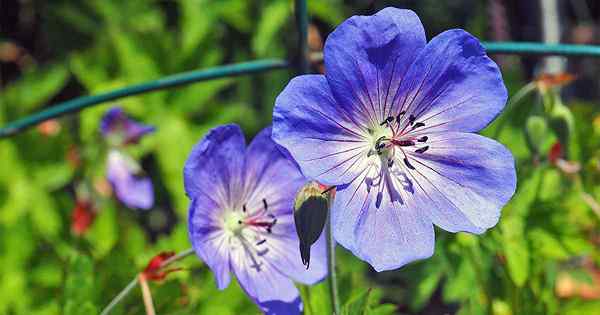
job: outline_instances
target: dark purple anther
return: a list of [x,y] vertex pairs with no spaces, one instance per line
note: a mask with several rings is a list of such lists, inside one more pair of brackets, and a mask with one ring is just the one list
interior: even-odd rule
[[425,146],[425,147],[420,148],[414,151],[417,153],[421,153],[419,154],[423,153],[428,150],[429,146]]
[[409,158],[404,158],[404,162],[408,168],[413,170],[415,169],[414,166],[411,165],[408,159]]

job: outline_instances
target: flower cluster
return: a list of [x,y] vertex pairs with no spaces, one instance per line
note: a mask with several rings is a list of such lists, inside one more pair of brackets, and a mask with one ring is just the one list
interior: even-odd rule
[[[189,216],[190,238],[197,255],[214,271],[219,289],[226,288],[233,271],[244,291],[268,314],[297,314],[303,308],[292,280],[310,284],[320,281],[326,275],[323,235],[314,245],[310,268],[305,269],[299,256],[299,243],[293,219],[294,195],[311,179],[336,188],[331,214],[335,240],[380,271],[398,268],[412,261],[431,256],[434,248],[434,224],[450,232],[464,231],[478,234],[497,224],[502,206],[510,199],[516,188],[514,160],[510,152],[501,144],[476,134],[496,117],[506,104],[507,92],[497,66],[486,54],[478,40],[463,30],[449,30],[435,37],[427,44],[423,27],[413,11],[387,8],[372,16],[355,16],[342,23],[326,40],[324,51],[325,75],[303,75],[293,79],[276,99],[273,127],[261,131],[247,148],[241,130],[234,124],[212,129],[193,149],[184,168],[185,190],[191,201]],[[300,234],[312,236],[300,248],[305,250],[301,258],[308,264],[308,250],[319,232],[305,228]]]

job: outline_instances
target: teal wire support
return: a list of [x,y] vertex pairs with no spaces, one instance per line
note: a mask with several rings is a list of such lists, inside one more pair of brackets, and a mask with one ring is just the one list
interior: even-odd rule
[[62,116],[66,114],[80,111],[85,108],[105,102],[125,97],[202,81],[226,77],[230,77],[262,72],[277,69],[281,69],[289,67],[288,61],[276,59],[265,59],[222,66],[212,68],[181,73],[142,83],[95,95],[81,97],[54,105],[44,110],[13,122],[6,125],[0,129],[0,138],[8,137],[44,121]]
[[506,54],[529,55],[547,55],[570,56],[579,56],[600,57],[600,46],[588,45],[560,44],[551,44],[531,42],[484,42],[482,43],[488,54]]
[[[212,79],[256,73],[290,67],[288,61],[276,59],[259,60],[182,73],[143,83],[126,87],[96,95],[81,97],[51,106],[44,110],[7,124],[0,129],[0,138],[4,138],[18,133],[28,128],[44,121],[62,116],[69,113],[77,112],[87,107],[125,97],[163,89]],[[482,42],[488,54],[545,55],[556,55],[570,57],[580,57],[584,56],[600,58],[600,46],[563,44],[549,44],[529,42]],[[309,59],[301,56],[299,68],[303,72],[309,70]],[[306,1],[296,0],[296,12],[306,12]],[[308,47],[305,39],[298,43],[303,55],[308,57]],[[308,15],[297,15],[298,26],[308,24]],[[307,39],[307,28],[299,28],[301,38]]]
[[307,74],[310,70],[309,58],[308,35],[308,18],[307,5],[306,0],[295,0],[295,8],[296,22],[298,34],[298,48],[299,52],[298,59],[298,66],[299,74]]

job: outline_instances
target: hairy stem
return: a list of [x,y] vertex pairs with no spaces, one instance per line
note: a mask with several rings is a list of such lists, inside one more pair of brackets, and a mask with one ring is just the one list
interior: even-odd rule
[[337,278],[335,266],[335,242],[333,238],[331,224],[331,214],[329,213],[328,215],[326,227],[325,231],[327,240],[327,251],[328,269],[329,275],[328,280],[330,295],[330,299],[334,315],[340,315],[340,304],[337,283]]

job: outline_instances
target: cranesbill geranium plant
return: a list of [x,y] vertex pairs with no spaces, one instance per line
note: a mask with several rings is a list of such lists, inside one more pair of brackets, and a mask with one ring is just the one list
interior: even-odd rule
[[379,271],[398,268],[412,261],[432,256],[434,246],[434,224],[450,232],[464,231],[479,234],[498,223],[501,207],[514,195],[516,180],[513,156],[503,145],[475,133],[492,121],[504,107],[507,99],[507,92],[497,65],[488,57],[479,41],[464,30],[454,29],[441,33],[427,43],[423,27],[415,12],[387,7],[373,16],[353,16],[335,29],[326,40],[324,51],[325,75],[305,75],[294,78],[277,98],[274,113],[273,139],[288,150],[307,176],[327,185],[337,185],[337,190],[332,212],[332,222],[335,239]]
[[297,192],[306,182],[296,164],[281,153],[271,138],[271,128],[265,129],[257,135],[247,148],[243,133],[237,125],[225,125],[213,129],[194,147],[184,167],[185,191],[191,202],[189,213],[189,234],[195,252],[213,270],[219,289],[225,289],[230,281],[230,272],[234,273],[240,285],[252,300],[267,314],[299,314],[303,306],[293,280],[308,284],[316,283],[327,275],[324,237],[313,246],[310,268],[306,269],[301,261],[298,249],[299,243],[294,224],[293,213],[294,198]]

